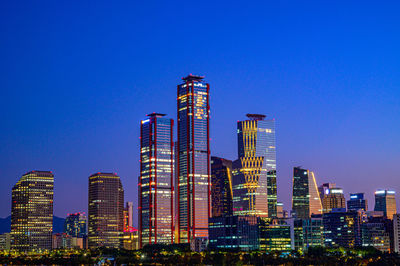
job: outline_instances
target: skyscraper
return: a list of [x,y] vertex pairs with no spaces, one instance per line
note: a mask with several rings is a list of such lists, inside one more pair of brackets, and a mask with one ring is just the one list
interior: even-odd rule
[[147,244],[153,244],[158,243],[171,244],[174,240],[174,226],[173,219],[174,215],[173,183],[174,175],[173,171],[174,163],[173,132],[173,119],[165,118],[165,114],[153,113],[148,115],[149,118],[141,121],[140,160],[140,165],[141,173],[139,183],[139,242],[141,247]]
[[211,185],[212,213],[212,217],[216,217],[223,216],[232,215],[233,211],[233,207],[232,182],[232,161],[225,159],[217,157],[211,157]]
[[238,121],[237,126],[238,148],[238,155],[239,159],[233,162],[233,179],[234,215],[255,215],[261,217],[277,217],[277,212],[276,208],[277,202],[276,171],[275,123],[275,119],[271,119],[265,120],[266,115],[256,114],[247,114],[248,120]]
[[335,188],[336,188],[336,184],[334,183],[323,183],[322,185],[318,187],[318,189],[321,201],[322,203],[322,201],[324,197],[324,196],[328,194],[330,189]]
[[350,200],[347,201],[347,208],[349,211],[352,210],[357,210],[362,209],[360,210],[368,211],[368,208],[367,199],[364,198],[364,193],[350,193]]
[[343,192],[343,189],[339,188],[332,188],[325,191],[325,194],[322,200],[323,213],[327,213],[330,212],[335,208],[346,209],[346,203]]
[[84,213],[77,212],[77,213],[68,214],[68,215],[65,221],[64,228],[64,232],[73,237],[79,237],[81,238],[86,236],[87,232],[86,228],[87,224],[87,219]]
[[308,170],[297,167],[294,168],[293,183],[292,206],[292,210],[295,212],[296,218],[303,219],[307,219],[311,217],[311,214],[322,214],[322,206],[316,183],[315,177],[313,172]]
[[210,177],[211,173],[210,164],[210,152],[209,131],[210,119],[209,114],[210,110],[209,101],[209,84],[205,83],[202,76],[189,75],[183,79],[183,83],[177,86],[178,132],[177,151],[178,152],[177,159],[177,187],[176,191],[178,199],[178,242],[181,243],[188,243],[196,237],[208,237],[208,219],[211,215],[210,196],[211,190]]
[[101,247],[116,248],[121,247],[124,222],[123,209],[124,211],[124,192],[121,181],[119,176],[114,173],[99,173],[92,174],[89,178],[89,204],[88,208],[89,212],[88,231],[89,248]]
[[44,250],[49,250],[52,246],[53,199],[54,175],[49,171],[32,171],[23,175],[15,185],[12,190],[11,230],[12,243],[11,248],[19,251]]
[[393,215],[397,213],[397,210],[395,196],[395,191],[387,190],[377,190],[375,193],[375,206],[374,210],[377,211],[382,211],[384,212],[384,216],[388,218],[389,219],[393,219]]
[[396,214],[393,216],[393,220],[394,242],[394,252],[399,253],[400,253],[400,214]]

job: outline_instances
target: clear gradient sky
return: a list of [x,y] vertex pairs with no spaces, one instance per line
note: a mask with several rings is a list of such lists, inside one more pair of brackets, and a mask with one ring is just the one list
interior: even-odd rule
[[277,139],[278,199],[284,202],[284,209],[291,209],[292,166],[301,166],[315,171],[318,183],[333,182],[344,189],[347,199],[350,192],[366,192],[371,210],[374,206],[373,193],[376,188],[395,188],[400,199],[400,24],[398,1],[302,1],[206,1],[66,1],[0,1],[0,119],[0,218],[10,215],[11,189],[21,175],[30,170],[52,170],[55,175],[55,215],[63,217],[69,212],[87,211],[88,176],[96,171],[117,172],[122,178],[126,199],[137,205],[137,178],[139,174],[139,122],[150,112],[163,112],[176,120],[176,87],[181,77],[190,73],[204,75],[211,86],[211,155],[237,159],[236,121],[245,119],[245,113],[262,113],[277,120]]

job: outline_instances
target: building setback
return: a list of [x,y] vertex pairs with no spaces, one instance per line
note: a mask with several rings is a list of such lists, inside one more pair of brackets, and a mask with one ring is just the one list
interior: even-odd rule
[[124,211],[124,192],[121,181],[119,176],[113,173],[97,173],[89,176],[89,201],[88,238],[89,248],[103,247],[114,248],[120,248],[122,243],[122,238],[124,222],[123,209]]
[[190,75],[182,79],[183,83],[177,86],[177,106],[178,118],[177,127],[178,131],[177,152],[177,171],[176,190],[178,214],[177,220],[178,232],[177,243],[188,243],[198,237],[208,237],[208,219],[211,215],[211,204],[210,200],[211,188],[210,150],[209,133],[210,118],[209,93],[210,85],[204,82],[201,76]]
[[248,120],[238,121],[237,126],[238,148],[238,160],[234,161],[232,174],[233,178],[233,207],[235,215],[255,215],[259,217],[276,217],[277,215],[276,159],[275,134],[275,120],[271,119],[265,120],[266,115],[256,114],[247,114]]
[[312,214],[322,214],[322,206],[320,196],[317,187],[315,177],[313,172],[306,169],[302,169],[298,167],[294,168],[293,180],[292,209],[295,213],[295,217],[299,219],[306,219],[310,218]]
[[12,190],[11,230],[11,234],[12,240],[11,249],[22,251],[27,251],[50,250],[52,246],[53,212],[53,199],[54,175],[49,171],[31,171],[22,176],[20,180],[15,185]]
[[139,178],[139,243],[141,248],[147,244],[154,244],[159,243],[170,244],[174,242],[174,199],[173,195],[174,187],[174,170],[173,119],[165,118],[165,114],[153,113],[148,115],[149,118],[141,121],[140,154],[140,164],[141,174]]

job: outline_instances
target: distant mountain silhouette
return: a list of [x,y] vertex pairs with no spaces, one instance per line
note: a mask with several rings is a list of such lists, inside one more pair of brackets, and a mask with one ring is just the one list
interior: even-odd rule
[[[65,220],[66,219],[55,216],[53,216],[53,233],[62,233],[64,230],[64,224]],[[11,216],[9,216],[5,218],[0,218],[0,234],[6,233],[11,231]]]

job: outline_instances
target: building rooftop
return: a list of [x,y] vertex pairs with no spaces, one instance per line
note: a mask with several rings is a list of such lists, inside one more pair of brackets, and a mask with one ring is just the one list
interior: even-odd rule
[[246,114],[246,116],[252,120],[264,120],[266,116],[267,115],[259,114],[248,114],[250,113]]
[[195,75],[191,74],[190,74],[187,76],[182,78],[182,80],[187,81],[185,82],[190,81],[202,81],[204,78],[204,76]]
[[158,113],[152,112],[154,113],[147,114],[147,116],[152,117],[163,117],[167,115],[165,114]]

